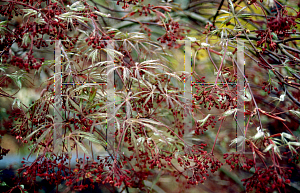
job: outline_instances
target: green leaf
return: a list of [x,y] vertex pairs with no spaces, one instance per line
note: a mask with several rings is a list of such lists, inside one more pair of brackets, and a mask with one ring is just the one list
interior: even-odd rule
[[46,136],[46,135],[50,133],[52,127],[50,127],[45,131],[44,131],[42,135],[38,138],[34,144],[32,144],[32,146],[30,150],[30,153],[28,157],[33,153],[31,152],[34,152],[36,148],[37,148],[39,144]]
[[[43,126],[35,130],[28,135],[24,140],[29,140],[30,138],[31,137],[36,133],[47,126],[48,125],[43,125]],[[51,127],[50,126],[50,128],[51,128]]]
[[219,11],[227,14],[229,14],[231,13],[225,10],[221,10]]
[[221,24],[222,25],[224,25],[230,21],[233,17],[228,17],[228,18],[224,20]]
[[150,190],[151,192],[154,186],[155,186],[158,181],[160,177],[162,172],[160,170],[156,177],[152,182],[152,185]]
[[242,12],[242,11],[248,7],[249,6],[244,6],[243,8],[239,10],[236,14],[237,15]]
[[67,100],[71,102],[72,106],[79,112],[81,112],[81,110],[79,106],[70,98],[69,99],[69,96]]
[[273,40],[278,40],[278,37],[276,33],[272,32],[271,33],[272,37],[273,35]]
[[191,11],[179,11],[175,13],[177,14],[175,15],[182,16],[186,16],[191,17],[191,18],[199,21],[203,23],[207,23],[212,24],[211,21],[210,21],[206,18],[201,15]]
[[0,22],[0,26],[3,26],[7,24],[8,22],[8,20],[4,21],[2,21]]
[[80,137],[82,137],[93,143],[102,145],[104,148],[106,144],[105,143],[105,142],[98,139],[94,136],[84,135],[80,135]]
[[240,18],[244,18],[251,17],[251,14],[241,14],[236,17]]
[[89,96],[89,99],[88,99],[91,103],[93,101],[96,95],[97,91],[95,88],[92,88],[92,92]]
[[235,15],[234,5],[233,4],[231,0],[228,0],[229,4],[229,6],[233,15]]
[[[4,70],[8,68],[4,66],[0,66],[0,71],[5,72],[3,73],[7,72]],[[2,59],[1,57],[1,61],[2,63]]]
[[22,84],[21,79],[23,78],[22,75],[18,75],[16,71],[15,73],[11,74],[7,74],[6,76],[10,77],[20,89],[22,88]]
[[7,182],[2,182],[1,181],[0,186],[9,186],[5,183]]

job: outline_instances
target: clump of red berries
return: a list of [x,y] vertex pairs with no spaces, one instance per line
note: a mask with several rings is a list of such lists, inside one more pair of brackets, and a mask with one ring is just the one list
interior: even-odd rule
[[278,168],[274,166],[270,166],[267,168],[260,168],[258,167],[255,172],[254,175],[249,178],[241,180],[245,183],[242,184],[246,187],[246,191],[251,191],[255,190],[255,192],[272,192],[275,190],[280,190],[281,188],[285,188],[286,184],[288,184],[291,182],[289,178],[291,177],[292,171],[295,168]]

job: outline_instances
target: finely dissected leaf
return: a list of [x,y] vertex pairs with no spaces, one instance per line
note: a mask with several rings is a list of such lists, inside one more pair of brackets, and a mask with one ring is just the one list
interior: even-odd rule
[[106,118],[107,117],[107,113],[103,113],[98,112],[91,114],[90,114],[85,117],[92,118]]
[[255,136],[251,137],[256,140],[262,138],[264,136],[264,132],[258,128],[260,128],[261,127],[257,127],[257,134],[256,132]]
[[30,138],[31,137],[36,133],[46,127],[48,125],[42,125],[44,126],[40,127],[29,134],[24,140],[29,140]]
[[280,155],[280,151],[278,147],[279,146],[274,145],[274,151],[279,157],[281,159]]
[[88,101],[89,100],[91,103],[93,101],[96,95],[97,91],[95,88],[92,88],[92,92],[90,93]]
[[160,133],[157,128],[153,126],[150,124],[142,122],[137,122],[149,128],[154,132],[156,133]]
[[235,11],[234,6],[231,0],[228,0],[230,9],[233,15],[235,15]]
[[69,99],[69,96],[67,100],[71,102],[72,106],[79,112],[81,112],[81,110],[79,106],[70,98]]
[[162,172],[160,170],[159,172],[154,180],[153,179],[152,185],[150,191],[151,191],[158,181],[160,177]]
[[111,57],[114,57],[114,54],[118,54],[116,55],[123,57],[124,55],[122,53],[118,51],[113,49],[103,48],[103,50],[107,52]]
[[158,125],[163,126],[165,126],[163,123],[155,121],[150,119],[146,119],[142,118],[143,119],[139,119],[140,121],[149,123]]
[[242,143],[243,145],[246,139],[244,136],[240,136],[232,140],[230,145],[228,146],[232,146],[234,144],[238,144],[239,143],[238,147],[242,145]]
[[85,154],[90,156],[89,152],[87,150],[84,146],[84,145],[74,138],[72,138],[78,146],[82,149]]
[[77,1],[76,2],[71,5],[72,6],[67,5],[68,8],[69,6],[70,10],[75,11],[82,11],[86,8],[85,7],[82,3],[83,2]]
[[22,75],[18,75],[16,71],[15,73],[5,75],[11,78],[21,90],[22,87],[22,84],[21,79],[23,78]]
[[98,11],[95,11],[93,12],[102,17],[111,17],[111,15],[110,14],[106,14]]
[[20,99],[16,98],[15,98],[12,104],[12,108],[13,110],[13,106],[15,105],[16,102],[19,109],[21,107],[21,103]]
[[100,140],[96,138],[93,136],[83,135],[79,135],[79,136],[84,138],[93,143],[102,145],[104,148],[106,144],[105,141]]
[[228,17],[228,18],[224,20],[221,24],[222,25],[224,25],[228,23],[233,17],[229,16]]
[[128,68],[123,68],[123,79],[125,84],[126,82],[129,78],[129,76],[131,73]]
[[252,99],[250,92],[247,90],[245,92],[245,96],[241,95],[240,96],[242,100],[247,101],[251,101]]
[[248,8],[248,6],[244,6],[243,8],[239,10],[236,14],[237,15],[243,11],[244,9]]
[[289,142],[290,145],[296,146],[300,146],[300,142]]
[[152,103],[153,101],[153,94],[154,93],[150,94],[149,95],[145,101],[143,105],[145,106],[152,96]]
[[200,127],[202,127],[211,115],[212,114],[208,114],[204,119],[198,120],[196,121],[199,122],[201,123]]
[[32,15],[36,15],[37,13],[37,11],[32,9],[22,9],[23,12],[26,13],[23,17],[24,17]]
[[278,37],[276,33],[272,32],[271,35],[272,35],[274,40],[278,40]]
[[274,145],[275,144],[269,144],[264,151],[265,152],[269,151]]
[[[84,88],[89,88],[94,86],[96,84],[90,83],[85,83],[85,84],[78,87],[70,91],[71,95],[72,94],[83,89]],[[69,89],[71,89],[70,87]]]
[[35,21],[37,24],[46,24],[46,21],[42,18],[36,18]]
[[49,134],[52,128],[53,127],[49,127],[46,131],[44,131],[42,135],[35,141],[31,149],[28,157],[32,154],[33,150],[34,152],[35,150],[38,146],[41,141],[45,138],[47,134]]
[[232,115],[232,114],[237,112],[237,108],[233,109],[230,109],[223,113],[223,116],[226,116],[224,117],[228,116]]
[[29,33],[25,33],[22,39],[22,45],[27,45],[30,39],[29,37]]
[[2,21],[0,22],[0,26],[6,25],[8,22],[8,20],[4,21]]
[[[160,138],[161,136],[167,145],[168,143],[165,138],[157,128],[152,125],[150,125],[153,124],[161,126],[164,126],[165,128],[165,125],[159,122],[148,119],[142,118],[140,119],[129,119],[129,121],[133,122],[138,123],[145,126],[149,128],[155,133],[159,135],[160,135]],[[150,124],[149,124],[147,123],[152,123]]]
[[297,71],[286,64],[291,60],[286,60],[283,64],[286,70],[290,73],[297,73]]
[[249,14],[241,14],[237,16],[240,18],[244,18],[251,17],[253,15]]
[[193,42],[198,40],[194,37],[187,37],[188,39],[192,41]]
[[289,111],[300,118],[300,112],[298,111],[293,110],[289,110]]
[[291,140],[295,140],[295,137],[290,134],[283,132],[281,134],[282,139],[283,138],[287,138]]
[[94,63],[95,62],[98,55],[98,50],[96,49],[94,50],[88,55],[88,59],[92,58],[90,59],[92,59],[92,63]]
[[137,145],[143,145],[143,144],[145,140],[145,138],[143,137],[139,137],[137,140]]
[[221,10],[219,11],[227,14],[229,14],[231,13],[225,10]]

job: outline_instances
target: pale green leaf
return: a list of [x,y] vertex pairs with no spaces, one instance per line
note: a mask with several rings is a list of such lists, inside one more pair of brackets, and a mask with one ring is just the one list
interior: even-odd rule
[[202,124],[200,126],[202,127],[211,115],[212,114],[208,114],[204,119],[198,120],[196,121],[199,122]]
[[230,109],[223,113],[223,116],[228,116],[232,115],[232,114],[237,112],[237,108],[233,109]]
[[298,116],[299,119],[300,117],[300,112],[298,111],[293,110],[289,110],[290,112],[297,116]]

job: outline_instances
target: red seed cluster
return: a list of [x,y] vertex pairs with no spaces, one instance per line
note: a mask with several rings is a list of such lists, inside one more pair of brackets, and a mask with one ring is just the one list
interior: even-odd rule
[[118,0],[116,4],[119,5],[121,4],[119,3],[123,4],[122,9],[124,9],[128,8],[130,4],[136,5],[137,3],[142,2],[144,1],[142,0]]
[[203,124],[199,122],[197,122],[195,130],[195,134],[197,135],[204,134],[204,132],[208,130],[208,129],[210,125],[213,129],[215,126],[217,121],[215,121],[215,116],[210,116],[205,122],[204,124]]
[[11,149],[6,149],[0,146],[0,160],[2,160],[4,155],[5,157],[7,154],[10,150]]
[[250,159],[243,154],[239,154],[235,153],[231,154],[225,153],[223,157],[223,158],[227,160],[225,162],[230,166],[232,170],[235,169],[243,169],[249,171],[255,164],[253,160],[251,159]]
[[276,91],[277,93],[278,90],[279,89],[268,82],[263,82],[262,85],[263,83],[262,89],[269,94],[270,94],[272,90]]
[[273,41],[275,39],[274,34],[271,33],[274,32],[279,40],[282,40],[287,37],[290,37],[291,33],[288,33],[292,31],[294,33],[296,32],[295,28],[297,28],[297,22],[296,20],[300,18],[300,12],[297,13],[297,16],[289,16],[287,11],[284,7],[277,11],[279,12],[275,16],[267,18],[267,27],[269,27],[265,30],[258,30],[256,31],[258,39],[259,38],[260,38],[257,42],[257,46],[259,46],[263,47],[263,51],[267,50],[267,46],[269,46],[270,50],[275,51],[277,52],[278,48],[277,43]]
[[179,23],[174,21],[175,20],[170,20],[168,24],[167,22],[164,27],[165,27],[166,33],[162,36],[157,39],[157,41],[159,41],[164,44],[165,42],[170,48],[174,46],[174,48],[178,48],[180,46],[177,42],[176,44],[176,40],[180,40],[184,39],[184,35],[185,31],[184,29],[180,28]]
[[[205,85],[199,86],[201,85],[195,85],[196,93],[197,94],[193,94],[194,100],[195,103],[201,105],[209,110],[213,107],[214,107],[218,109],[227,109],[231,106],[235,108],[237,105],[237,97],[232,96],[229,92],[235,93],[234,88],[232,88],[232,90],[228,92],[223,91],[218,93],[212,86],[208,87]],[[228,88],[226,85],[222,86],[222,90]]]
[[269,28],[271,31],[276,33],[277,34],[284,34],[285,36],[289,36],[289,35],[285,33],[291,29],[296,28],[297,28],[297,24],[295,20],[296,20],[297,17],[293,16],[289,16],[285,14],[287,14],[287,11],[285,10],[281,10],[279,14],[275,17],[268,18],[267,20],[267,24]]
[[285,186],[291,182],[289,178],[291,177],[292,171],[295,168],[280,168],[269,166],[269,168],[260,168],[258,167],[255,172],[254,175],[249,178],[241,180],[244,182],[243,185],[246,186],[246,191],[251,191],[255,190],[255,192],[272,192],[276,190],[280,190],[281,188],[285,188]]

